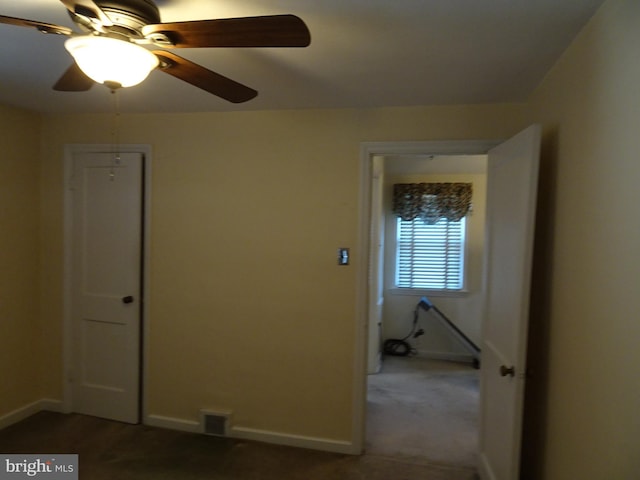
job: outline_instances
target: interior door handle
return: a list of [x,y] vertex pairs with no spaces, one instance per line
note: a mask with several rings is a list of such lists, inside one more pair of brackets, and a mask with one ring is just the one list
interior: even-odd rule
[[125,304],[128,304],[133,303],[134,299],[134,297],[132,296],[126,296],[122,298],[122,302]]
[[504,377],[507,376],[514,377],[515,375],[515,370],[514,366],[508,367],[504,366],[503,364],[500,368],[500,375]]

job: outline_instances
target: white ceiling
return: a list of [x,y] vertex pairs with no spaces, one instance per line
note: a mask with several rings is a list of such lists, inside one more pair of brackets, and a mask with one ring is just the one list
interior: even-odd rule
[[[312,41],[308,48],[179,49],[176,53],[259,91],[258,97],[244,104],[234,105],[161,72],[153,72],[143,84],[121,91],[119,101],[122,112],[176,112],[368,107],[523,102],[604,0],[156,0],[163,22],[290,13],[300,16],[310,28]],[[34,29],[0,24],[0,104],[12,105],[43,112],[112,112],[113,101],[107,88],[97,85],[88,92],[55,92],[51,87],[72,62],[63,45],[66,37],[41,34]],[[74,27],[63,5],[57,0],[0,0],[0,14]]]

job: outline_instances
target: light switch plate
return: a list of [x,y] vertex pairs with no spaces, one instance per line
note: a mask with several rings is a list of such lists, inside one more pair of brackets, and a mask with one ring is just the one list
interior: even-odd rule
[[342,247],[338,249],[338,265],[342,266],[349,265],[349,248]]

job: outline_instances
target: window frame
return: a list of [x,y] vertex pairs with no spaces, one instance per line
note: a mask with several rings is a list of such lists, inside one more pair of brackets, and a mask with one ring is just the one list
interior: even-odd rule
[[[465,227],[465,231],[464,240],[462,248],[462,285],[460,289],[436,289],[408,287],[401,287],[397,285],[398,269],[398,243],[399,225],[400,219],[394,216],[393,229],[393,270],[391,278],[391,287],[388,291],[392,294],[397,295],[409,295],[416,296],[427,295],[436,297],[441,296],[454,297],[463,296],[468,294],[468,281],[469,259],[468,253],[469,247],[469,220],[468,215],[464,217]],[[423,220],[417,219],[413,221],[421,221]]]

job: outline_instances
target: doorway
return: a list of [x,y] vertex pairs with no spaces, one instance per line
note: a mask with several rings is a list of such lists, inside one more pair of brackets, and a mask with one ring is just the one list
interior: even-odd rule
[[368,300],[372,297],[370,268],[374,250],[371,239],[373,230],[372,201],[373,158],[381,155],[430,153],[447,155],[488,154],[487,195],[487,230],[484,286],[487,292],[485,302],[481,339],[482,359],[480,373],[479,475],[484,479],[492,478],[507,479],[516,478],[520,465],[520,445],[526,371],[526,350],[529,315],[530,288],[541,133],[541,125],[531,125],[504,142],[456,142],[370,143],[361,145],[361,194],[360,201],[361,225],[360,246],[365,254],[358,271],[358,323],[364,334],[355,336],[356,368],[362,375],[354,384],[354,450],[364,451],[367,384],[367,365],[366,348],[371,342],[369,324],[371,320]]
[[142,415],[145,321],[144,301],[147,295],[148,236],[143,233],[148,230],[150,185],[150,147],[143,145],[121,146],[116,154],[111,145],[69,145],[65,149],[64,288],[64,347],[65,381],[63,407],[66,412],[76,412],[131,423],[139,423]]
[[[371,159],[373,170],[371,192],[371,253],[369,270],[372,276],[369,304],[377,306],[379,310],[368,310],[371,316],[368,360],[366,434],[366,452],[406,461],[442,464],[473,471],[476,465],[478,426],[478,400],[479,376],[469,352],[433,310],[423,311],[415,305],[426,295],[475,342],[479,343],[484,293],[482,279],[486,177],[486,155],[472,155],[432,154],[430,149],[417,153],[376,155]],[[463,182],[471,184],[473,189],[472,210],[466,217],[464,291],[449,293],[395,288],[396,217],[391,211],[392,186],[397,183],[435,183]],[[381,340],[405,338],[412,349],[410,355],[381,354]],[[413,336],[417,330],[423,334]]]
[[371,289],[379,285],[370,274],[370,269],[379,251],[375,249],[377,232],[371,222],[372,211],[375,206],[372,202],[372,181],[376,173],[374,169],[375,159],[381,156],[406,155],[423,155],[427,152],[436,155],[483,155],[500,142],[490,141],[446,141],[424,142],[368,142],[361,144],[360,155],[360,229],[359,250],[365,253],[365,257],[358,263],[357,286],[358,297],[356,314],[363,333],[355,337],[355,351],[356,371],[361,372],[354,383],[353,402],[353,430],[356,434],[353,446],[353,452],[361,452],[365,451],[367,378],[370,364],[369,359],[372,351],[377,351],[369,346],[380,344],[380,336],[375,336],[379,329],[370,327],[372,323],[370,304],[375,295]]

